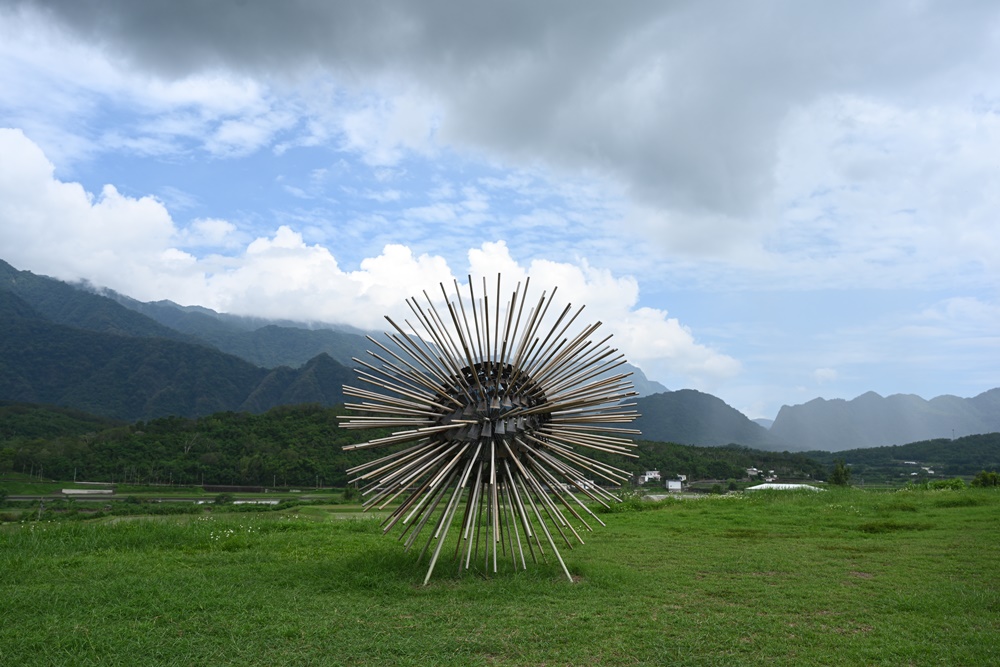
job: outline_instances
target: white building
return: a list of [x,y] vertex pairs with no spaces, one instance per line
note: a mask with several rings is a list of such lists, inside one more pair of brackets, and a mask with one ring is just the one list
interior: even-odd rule
[[661,476],[659,471],[647,471],[639,475],[638,480],[638,484],[641,485],[646,483],[650,481],[661,481]]

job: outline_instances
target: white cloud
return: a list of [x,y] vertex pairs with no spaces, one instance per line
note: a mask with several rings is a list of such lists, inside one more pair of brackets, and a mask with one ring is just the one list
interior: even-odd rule
[[187,229],[183,230],[177,234],[177,242],[181,245],[187,247],[234,247],[237,243],[237,226],[226,220],[207,218],[201,218],[193,221]]
[[[122,196],[110,184],[95,198],[78,184],[55,180],[52,167],[38,147],[17,130],[0,130],[0,244],[10,252],[5,259],[18,267],[70,280],[83,278],[143,300],[168,298],[236,313],[299,320],[349,324],[363,328],[384,328],[383,315],[406,316],[404,299],[426,291],[436,299],[442,282],[450,289],[455,276],[443,257],[427,254],[415,255],[406,245],[387,244],[380,255],[362,260],[357,271],[343,271],[330,248],[306,242],[301,233],[283,224],[271,235],[257,237],[238,251],[199,258],[175,246],[233,248],[234,224],[220,219],[198,219],[179,231],[162,203],[150,197],[136,199]],[[739,372],[739,362],[696,342],[692,332],[662,310],[638,307],[639,285],[633,276],[618,277],[582,259],[575,263],[536,259],[524,266],[512,257],[504,242],[488,242],[468,252],[469,273],[492,284],[497,273],[503,274],[506,290],[531,275],[533,295],[558,286],[557,303],[587,304],[580,323],[600,320],[630,361],[693,386],[710,386]]]
[[737,360],[697,342],[692,332],[664,310],[639,306],[639,284],[632,276],[616,277],[608,270],[593,267],[585,259],[573,264],[539,259],[523,266],[512,258],[505,243],[483,243],[481,248],[468,251],[470,267],[474,275],[490,277],[500,273],[508,284],[524,283],[530,274],[533,293],[558,287],[556,301],[586,306],[580,318],[588,323],[602,321],[601,331],[614,334],[612,344],[624,352],[629,361],[641,367],[650,376],[676,386],[688,386],[709,390],[739,374],[742,366]]
[[24,269],[41,270],[60,278],[89,278],[95,282],[110,285],[117,284],[122,276],[134,271],[149,276],[155,273],[161,252],[169,247],[176,230],[168,212],[161,202],[151,197],[132,198],[122,195],[112,185],[106,185],[98,196],[88,193],[77,183],[65,183],[53,178],[54,168],[39,148],[19,130],[0,129],[0,244],[4,249],[5,259]]
[[821,384],[837,380],[839,375],[836,369],[828,368],[818,368],[813,371],[813,378],[816,383]]

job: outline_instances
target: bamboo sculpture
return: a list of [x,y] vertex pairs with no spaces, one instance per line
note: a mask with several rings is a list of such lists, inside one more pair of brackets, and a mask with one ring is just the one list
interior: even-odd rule
[[492,303],[484,277],[482,294],[477,295],[470,276],[467,303],[456,280],[450,297],[442,282],[443,306],[439,309],[424,290],[425,304],[407,298],[417,326],[405,319],[406,330],[388,317],[390,346],[367,337],[379,350],[368,352],[377,364],[356,359],[358,378],[373,389],[344,386],[345,394],[364,401],[346,406],[360,415],[346,416],[340,426],[350,429],[390,428],[393,434],[343,448],[347,451],[406,444],[384,457],[347,470],[362,490],[364,509],[393,507],[383,524],[385,534],[398,525],[407,550],[428,530],[420,557],[431,552],[424,584],[428,583],[456,517],[461,516],[453,554],[460,572],[481,562],[495,573],[499,557],[510,558],[516,568],[527,568],[527,560],[547,559],[547,546],[572,581],[557,545],[557,537],[572,549],[571,537],[583,545],[578,529],[592,530],[585,516],[604,525],[582,498],[605,506],[619,499],[586,477],[618,485],[629,473],[580,453],[580,449],[632,456],[633,442],[625,436],[640,432],[608,424],[632,422],[638,415],[625,400],[635,396],[628,373],[612,374],[626,359],[606,344],[611,335],[595,344],[589,339],[602,323],[587,325],[573,335],[567,333],[584,308],[548,312],[556,290],[548,297],[543,293],[525,315],[529,280],[516,287],[501,310],[501,276]]

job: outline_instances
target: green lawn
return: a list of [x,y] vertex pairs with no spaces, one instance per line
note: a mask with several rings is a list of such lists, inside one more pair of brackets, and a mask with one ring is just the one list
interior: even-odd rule
[[26,523],[0,527],[0,665],[358,665],[996,665],[1000,657],[1000,492],[969,489],[962,491],[897,491],[772,492],[668,502],[657,510],[603,515],[606,525],[584,535],[587,544],[562,553],[577,582],[567,582],[558,565],[541,565],[522,572],[456,577],[452,561],[441,559],[430,586],[420,586],[426,568],[392,536],[382,538],[376,522],[338,506],[299,508],[300,514],[228,514],[211,517],[113,518],[95,522]]

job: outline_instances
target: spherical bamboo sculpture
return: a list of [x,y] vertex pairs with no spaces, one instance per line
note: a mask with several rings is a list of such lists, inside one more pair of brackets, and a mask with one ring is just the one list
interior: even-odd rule
[[583,545],[578,529],[592,530],[585,516],[604,526],[585,501],[606,505],[619,499],[593,480],[619,485],[629,473],[583,454],[582,449],[633,457],[634,442],[626,436],[640,432],[611,424],[632,422],[638,415],[625,400],[635,396],[628,373],[614,373],[626,360],[606,344],[611,335],[594,344],[590,338],[602,323],[571,329],[584,307],[549,311],[553,296],[543,293],[525,314],[530,279],[515,288],[501,310],[501,279],[498,275],[493,303],[484,278],[482,294],[477,295],[470,276],[466,301],[456,280],[452,296],[441,283],[444,317],[425,290],[426,305],[407,298],[417,326],[404,319],[405,329],[386,316],[392,329],[385,344],[368,337],[379,351],[369,350],[373,363],[356,359],[358,378],[373,389],[344,386],[345,394],[364,401],[346,406],[360,415],[343,416],[343,429],[389,428],[393,434],[343,448],[347,451],[400,445],[388,455],[348,470],[364,496],[364,510],[393,508],[383,524],[386,534],[399,524],[407,550],[427,531],[421,556],[431,553],[424,584],[428,583],[452,528],[454,555],[459,572],[480,564],[496,573],[498,558],[510,558],[517,569],[552,554],[572,581],[557,546],[557,538],[573,549],[571,538]]

